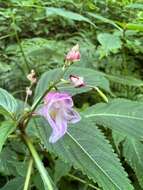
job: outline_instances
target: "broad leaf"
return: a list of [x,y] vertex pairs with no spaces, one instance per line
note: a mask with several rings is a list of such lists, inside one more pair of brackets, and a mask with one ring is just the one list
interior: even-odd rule
[[124,143],[123,146],[123,154],[126,159],[127,163],[128,162],[135,172],[139,182],[142,188],[143,188],[143,144],[140,142],[131,138],[127,138]]
[[64,138],[60,140],[54,144],[49,144],[48,140],[51,130],[47,122],[43,119],[36,119],[37,126],[39,130],[40,137],[44,145],[48,150],[53,152],[64,160],[72,164],[75,168],[80,170],[84,173],[90,178],[92,178],[94,182],[96,182],[105,190],[119,190],[126,189],[130,190],[133,189],[128,179],[126,174],[123,169],[116,155],[114,154],[112,149],[108,142],[103,135],[92,122],[82,119],[78,124],[70,126],[67,133]]
[[117,28],[117,29],[122,30],[113,20],[106,18],[98,14],[93,13],[89,12],[88,11],[88,15],[96,19],[101,21],[101,22],[110,24]]
[[110,53],[108,52],[113,52],[119,50],[117,49],[121,48],[122,42],[121,44],[121,39],[119,38],[120,37],[113,34],[107,33],[100,33],[97,37],[97,38],[99,42],[102,46],[102,47],[106,54]]
[[139,87],[143,86],[143,81],[132,77],[130,76],[118,76],[106,74],[102,74],[105,76],[110,80],[117,83],[125,85]]
[[15,161],[16,163],[17,159],[17,153],[16,155],[15,151],[11,150],[11,147],[6,147],[8,146],[4,147],[0,154],[0,173],[3,175],[11,176],[12,175],[16,176],[17,174],[16,169],[12,163]]
[[17,177],[13,179],[7,182],[7,183],[4,187],[0,188],[0,190],[23,190],[24,182],[24,178],[20,177]]
[[[95,86],[96,86],[105,90],[106,91],[110,92],[109,82],[108,79],[107,79],[99,72],[92,69],[77,67],[72,67],[65,73],[64,78],[67,80],[69,80],[69,76],[72,75],[76,75],[81,76],[83,77],[86,84],[86,85]],[[67,91],[74,95],[75,94],[80,94],[78,93],[89,91],[89,88],[86,87],[82,88],[76,88],[71,85],[66,87],[66,85],[64,85],[64,87],[59,88],[63,91]]]
[[47,90],[49,86],[52,82],[57,80],[59,77],[61,73],[61,69],[52,69],[54,70],[50,70],[44,73],[41,77],[36,87],[34,99],[38,99],[38,97],[39,97]]
[[32,180],[34,184],[34,186],[37,188],[35,189],[41,190],[45,190],[43,182],[39,173],[37,173],[33,176]]
[[11,134],[15,129],[15,123],[14,122],[6,121],[2,123],[1,122],[0,129],[0,153],[1,151],[3,146],[6,140],[10,133]]
[[17,103],[13,96],[10,94],[5,90],[1,88],[0,89],[0,113],[2,108],[2,113],[3,111],[3,110],[9,114],[11,115],[13,115],[11,114],[15,112],[17,107]]
[[95,27],[95,24],[87,18],[77,13],[66,10],[61,8],[47,7],[46,10],[46,14],[48,17],[51,16],[59,16],[69,19],[79,21],[83,21],[89,23]]
[[59,159],[58,158],[55,162],[54,175],[54,180],[57,184],[58,181],[60,181],[60,179],[64,176],[68,174],[71,168],[71,165],[69,163],[65,163],[63,160]]
[[[110,92],[110,89],[108,80],[99,72],[91,69],[76,67],[71,67],[65,74],[63,77],[64,79],[69,80],[69,76],[72,74],[73,75],[78,75],[84,77],[85,83],[92,86],[98,86],[98,87],[103,89],[106,91]],[[36,99],[43,94],[53,80],[57,80],[61,72],[61,69],[52,69],[54,70],[50,70],[44,73],[38,83],[35,93],[35,99]],[[77,94],[91,90],[92,89],[88,87],[80,88],[76,88],[69,84],[65,84],[58,86],[58,88],[60,91],[64,91],[68,92],[73,95]]]
[[91,107],[86,110],[85,110],[84,114],[85,118],[93,119],[96,123],[112,129],[118,132],[125,137],[126,136],[132,137],[137,139],[141,139],[143,136],[143,116],[142,118],[143,112],[143,103],[137,102],[132,101],[123,99],[117,99],[107,103],[109,104],[100,103]]

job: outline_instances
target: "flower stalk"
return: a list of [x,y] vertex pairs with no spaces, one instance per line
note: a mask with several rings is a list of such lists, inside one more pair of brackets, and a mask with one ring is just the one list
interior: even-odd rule
[[36,166],[39,172],[44,183],[45,189],[50,190],[54,190],[51,179],[41,160],[33,144],[28,136],[24,133],[22,133],[22,137],[30,152],[32,156],[34,161],[35,161]]
[[108,98],[107,97],[98,87],[94,86],[86,85],[87,87],[91,88],[96,91],[97,91],[101,98],[107,103],[108,103]]

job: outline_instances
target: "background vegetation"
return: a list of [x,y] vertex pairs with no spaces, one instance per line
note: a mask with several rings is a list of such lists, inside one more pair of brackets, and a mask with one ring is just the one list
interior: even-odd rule
[[[143,147],[142,143],[143,131],[142,117],[143,113],[143,6],[143,0],[4,0],[0,0],[0,87],[8,91],[20,102],[24,101],[25,97],[25,90],[29,83],[26,76],[33,68],[39,81],[35,91],[35,86],[33,89],[34,98],[30,97],[29,101],[29,105],[46,89],[51,80],[57,77],[57,69],[62,67],[64,60],[66,54],[71,47],[77,43],[80,45],[81,58],[80,62],[75,63],[65,76],[66,80],[70,74],[77,74],[84,77],[86,83],[97,86],[105,93],[109,100],[109,105],[105,104],[97,92],[87,89],[76,89],[61,87],[62,90],[66,90],[72,93],[76,108],[84,115],[82,121],[77,127],[71,128],[71,133],[80,144],[80,147],[75,145],[75,141],[67,137],[57,145],[51,146],[47,141],[47,137],[50,133],[44,121],[35,120],[36,124],[31,121],[28,127],[28,131],[31,135],[42,160],[58,189],[63,190],[88,190],[92,189],[103,190],[128,190],[132,189],[139,190],[143,189]],[[22,190],[29,161],[29,153],[26,147],[19,139],[15,138],[11,135],[7,140],[0,155],[0,190]],[[34,166],[31,181],[30,189],[41,190],[47,189],[43,186],[41,178],[36,168]],[[8,125],[3,116],[1,116],[0,126],[6,126]],[[40,132],[33,131],[32,125],[41,126]],[[91,118],[94,114],[92,121],[88,122],[86,118]],[[110,114],[110,118],[107,118],[105,113]],[[1,128],[0,133],[3,134],[3,128]],[[0,141],[4,137],[0,136]]]

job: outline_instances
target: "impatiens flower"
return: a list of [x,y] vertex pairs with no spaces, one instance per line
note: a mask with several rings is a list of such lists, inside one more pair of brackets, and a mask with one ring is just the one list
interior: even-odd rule
[[85,86],[84,78],[82,77],[77,76],[73,75],[70,75],[70,78],[69,76],[71,84],[75,87],[76,87],[76,88]]
[[77,43],[76,45],[72,47],[72,48],[68,53],[66,56],[66,60],[72,62],[80,61],[80,57],[79,46]]
[[51,143],[54,143],[64,136],[64,135],[67,131],[67,127],[68,123],[75,123],[79,121],[80,121],[80,117],[78,113],[71,107],[73,107],[73,103],[72,99],[70,95],[66,93],[55,92],[51,92],[47,94],[44,99],[44,103],[43,106],[39,109],[37,113],[45,118],[49,123],[52,129],[52,133],[49,139],[50,144]]

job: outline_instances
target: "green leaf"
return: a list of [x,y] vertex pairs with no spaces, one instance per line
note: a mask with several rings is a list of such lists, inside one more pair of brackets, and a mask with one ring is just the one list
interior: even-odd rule
[[13,96],[10,94],[5,90],[1,88],[0,89],[0,111],[1,109],[4,110],[6,112],[11,115],[15,112],[17,107],[17,103]]
[[38,99],[38,97],[40,97],[48,88],[51,83],[52,82],[57,80],[60,75],[61,71],[61,69],[52,69],[54,70],[50,70],[46,72],[43,74],[38,82],[37,86],[36,87],[34,98],[34,99]]
[[15,129],[15,123],[10,121],[6,121],[2,123],[1,122],[0,129],[0,153],[1,151],[3,146],[7,138]]
[[16,170],[13,164],[14,160],[16,163],[17,159],[17,155],[14,150],[13,152],[11,149],[12,148],[7,146],[5,147],[4,147],[0,154],[0,172],[1,174],[9,176],[12,175],[16,176],[17,174]]
[[7,183],[4,187],[0,188],[0,190],[23,190],[24,178],[18,177],[16,178],[15,178],[7,182]]
[[[76,67],[70,67],[68,71],[65,74],[63,78],[66,80],[69,80],[69,76],[72,74],[73,75],[78,75],[84,77],[85,83],[92,86],[96,86],[105,90],[106,91],[110,92],[110,89],[108,80],[99,72],[91,69]],[[50,83],[54,80],[54,81],[58,78],[60,73],[61,73],[61,69],[54,69],[46,72],[42,75],[37,85],[35,92],[35,98],[33,99],[36,99],[44,93],[48,87]],[[76,88],[71,85],[64,84],[57,87],[60,91],[64,91],[68,92],[73,95],[83,93],[81,92],[86,92],[92,89],[88,87],[80,88]]]
[[79,21],[83,21],[89,23],[95,27],[95,24],[87,18],[77,13],[69,11],[65,9],[60,8],[48,7],[46,9],[46,14],[48,17],[51,16],[59,16],[69,19]]
[[36,119],[37,126],[40,132],[40,137],[44,145],[49,151],[53,152],[67,162],[73,165],[75,168],[80,170],[95,182],[96,182],[105,190],[119,190],[126,189],[130,190],[133,189],[116,155],[114,154],[112,149],[108,142],[100,131],[93,123],[86,119],[82,119],[78,124],[72,125],[68,128],[68,131],[64,138],[60,140],[54,144],[49,144],[48,140],[51,130],[47,122],[43,119]]
[[143,10],[143,4],[139,3],[132,3],[128,5],[127,4],[126,8],[135,9],[139,9]]
[[135,172],[135,173],[142,188],[143,188],[143,144],[140,142],[132,138],[127,138],[124,143],[123,146],[123,154],[126,160]]
[[119,49],[120,47],[121,49],[121,45],[122,45],[120,37],[113,34],[107,33],[102,33],[98,34],[97,38],[99,42],[102,46],[102,47],[107,55],[109,52],[113,52]]
[[84,113],[85,118],[93,119],[96,123],[112,129],[118,132],[123,136],[125,137],[127,136],[132,137],[137,139],[141,139],[143,136],[143,116],[142,118],[143,110],[143,103],[137,102],[132,101],[123,99],[117,99],[112,101],[107,104],[101,103],[95,105],[91,107],[86,109]]
[[71,165],[69,163],[65,163],[63,160],[59,159],[58,158],[55,162],[55,166],[54,170],[55,168],[54,175],[54,180],[56,183],[64,176],[68,174],[71,168]]
[[142,33],[143,29],[143,24],[129,23],[125,25],[125,28],[130,30],[134,30],[141,31]]
[[115,144],[116,149],[120,155],[120,153],[119,146],[121,142],[123,142],[125,140],[125,136],[122,136],[121,133],[118,132],[113,130],[112,133],[112,137],[114,141],[114,146]]
[[89,12],[88,11],[88,15],[103,22],[106,23],[110,24],[117,28],[117,29],[122,30],[122,28],[121,28],[112,20],[104,17],[98,14],[93,13]]
[[39,173],[35,173],[37,174],[33,176],[33,180],[32,180],[35,186],[38,190],[45,190],[45,188],[43,182]]
[[143,86],[143,81],[132,77],[130,76],[118,76],[106,74],[102,74],[110,80],[114,82],[119,83],[125,85],[139,87]]
[[[99,72],[92,69],[77,67],[70,67],[66,73],[65,72],[64,79],[69,80],[69,76],[72,75],[76,75],[81,76],[83,77],[86,84],[87,85],[93,86],[96,87],[94,86],[101,88],[110,93],[109,81]],[[91,90],[91,89],[86,87],[82,88],[76,88],[71,85],[66,87],[66,85],[63,86],[65,87],[60,88],[60,90],[65,91],[67,91],[72,94],[72,95],[77,94]]]

